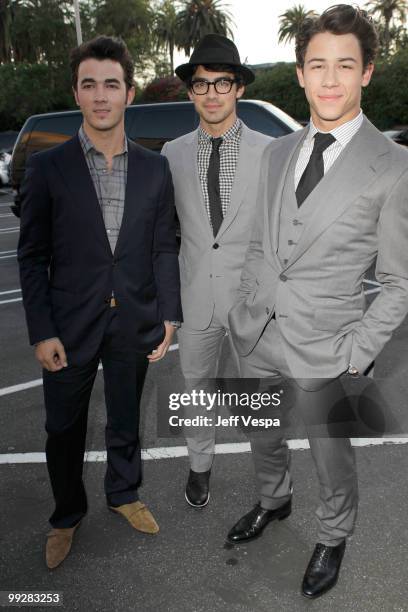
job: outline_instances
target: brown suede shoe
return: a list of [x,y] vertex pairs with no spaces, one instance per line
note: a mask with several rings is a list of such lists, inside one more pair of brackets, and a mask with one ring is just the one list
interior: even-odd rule
[[79,527],[80,523],[71,528],[54,528],[47,534],[46,551],[46,564],[49,569],[54,569],[62,563],[70,552],[72,544],[74,532]]
[[144,533],[155,534],[159,532],[159,527],[153,516],[147,507],[141,501],[135,501],[135,502],[115,507],[109,507],[110,510],[118,513],[125,517],[131,525],[134,528]]

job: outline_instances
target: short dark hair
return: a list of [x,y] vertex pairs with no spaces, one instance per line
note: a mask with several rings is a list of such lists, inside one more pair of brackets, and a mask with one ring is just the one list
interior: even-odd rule
[[303,68],[307,47],[312,38],[318,33],[329,32],[336,35],[353,34],[358,38],[362,54],[364,68],[374,61],[378,48],[378,35],[371,19],[365,10],[345,4],[338,4],[327,9],[319,16],[305,19],[304,23],[296,37],[296,62],[299,67]]
[[[225,72],[232,73],[236,82],[238,88],[244,84],[244,79],[242,74],[239,69],[239,67],[228,64],[219,63],[217,64],[200,64],[207,70],[211,72]],[[191,75],[186,82],[187,87],[191,87],[192,79],[199,65],[193,67]]]
[[84,61],[91,58],[99,60],[104,60],[108,59],[120,63],[123,69],[126,86],[128,90],[133,86],[134,63],[125,43],[121,39],[101,35],[89,41],[83,43],[71,51],[70,58],[71,77],[72,85],[76,90],[77,86],[79,65]]

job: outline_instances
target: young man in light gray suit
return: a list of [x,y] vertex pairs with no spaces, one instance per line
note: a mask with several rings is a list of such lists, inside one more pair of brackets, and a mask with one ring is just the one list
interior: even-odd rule
[[[169,160],[175,188],[175,201],[181,229],[180,267],[182,304],[184,321],[178,334],[181,366],[187,384],[196,388],[205,387],[216,377],[222,343],[228,330],[228,313],[236,298],[246,251],[249,243],[258,193],[261,156],[272,139],[245,126],[236,113],[237,100],[243,95],[245,85],[254,80],[254,75],[250,69],[241,64],[238,50],[232,41],[220,35],[211,34],[204,37],[196,47],[188,63],[178,67],[175,72],[187,85],[190,97],[200,117],[200,124],[197,130],[165,145],[162,152]],[[209,499],[209,481],[214,452],[215,428],[206,426],[185,431],[191,466],[185,493],[186,500],[191,506],[204,507]]]
[[[383,136],[360,111],[361,88],[368,85],[372,74],[377,41],[375,29],[364,11],[347,5],[338,5],[307,21],[297,38],[297,73],[310,105],[311,121],[305,129],[271,143],[264,155],[261,171],[259,205],[255,227],[242,275],[239,297],[229,316],[230,326],[240,359],[242,373],[246,378],[277,376],[295,379],[296,406],[307,420],[316,406],[326,401],[327,413],[332,408],[331,397],[341,383],[340,377],[365,373],[408,312],[408,155],[406,150]],[[319,528],[318,541],[303,580],[302,593],[311,599],[322,594],[336,584],[347,538],[353,530],[357,511],[357,480],[353,452],[349,438],[312,437],[308,429],[310,445],[320,484],[320,503],[316,513]],[[227,538],[233,543],[255,538],[271,520],[287,518],[291,511],[291,481],[288,469],[288,448],[280,431],[273,435],[252,437],[251,443],[255,467],[260,485],[260,502],[231,529]],[[382,284],[382,291],[367,310],[362,279],[376,258],[376,279]]]

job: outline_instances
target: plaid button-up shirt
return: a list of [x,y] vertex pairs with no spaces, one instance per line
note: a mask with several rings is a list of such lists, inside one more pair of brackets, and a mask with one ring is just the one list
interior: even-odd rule
[[125,137],[123,151],[113,157],[112,170],[108,171],[106,160],[103,154],[96,149],[81,125],[78,134],[79,138],[96,192],[102,212],[106,230],[112,252],[114,252],[117,242],[122,221],[125,201],[125,193],[127,180],[128,154],[127,141]]
[[[223,140],[219,149],[220,155],[220,173],[219,177],[221,202],[222,206],[223,217],[225,217],[229,207],[232,188],[238,159],[242,125],[241,121],[237,118],[233,126],[226,131],[222,136]],[[198,151],[197,155],[198,171],[208,217],[211,222],[207,182],[208,167],[212,150],[212,137],[200,127],[198,129]]]

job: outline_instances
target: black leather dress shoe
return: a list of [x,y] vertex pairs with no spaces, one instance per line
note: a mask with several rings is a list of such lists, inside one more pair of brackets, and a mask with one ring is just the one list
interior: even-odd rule
[[302,594],[308,598],[315,598],[323,594],[332,588],[336,584],[338,577],[340,568],[346,545],[344,541],[337,546],[331,547],[318,543],[315,548],[305,573],[302,585]]
[[269,510],[262,508],[259,503],[249,512],[240,519],[229,532],[227,536],[227,541],[231,543],[237,543],[243,541],[248,541],[260,536],[267,524],[276,519],[282,520],[288,517],[291,513],[291,498],[286,503],[277,509]]
[[190,470],[189,476],[185,491],[185,498],[188,504],[198,508],[206,506],[209,500],[210,495],[209,490],[209,482],[211,470],[201,473]]

